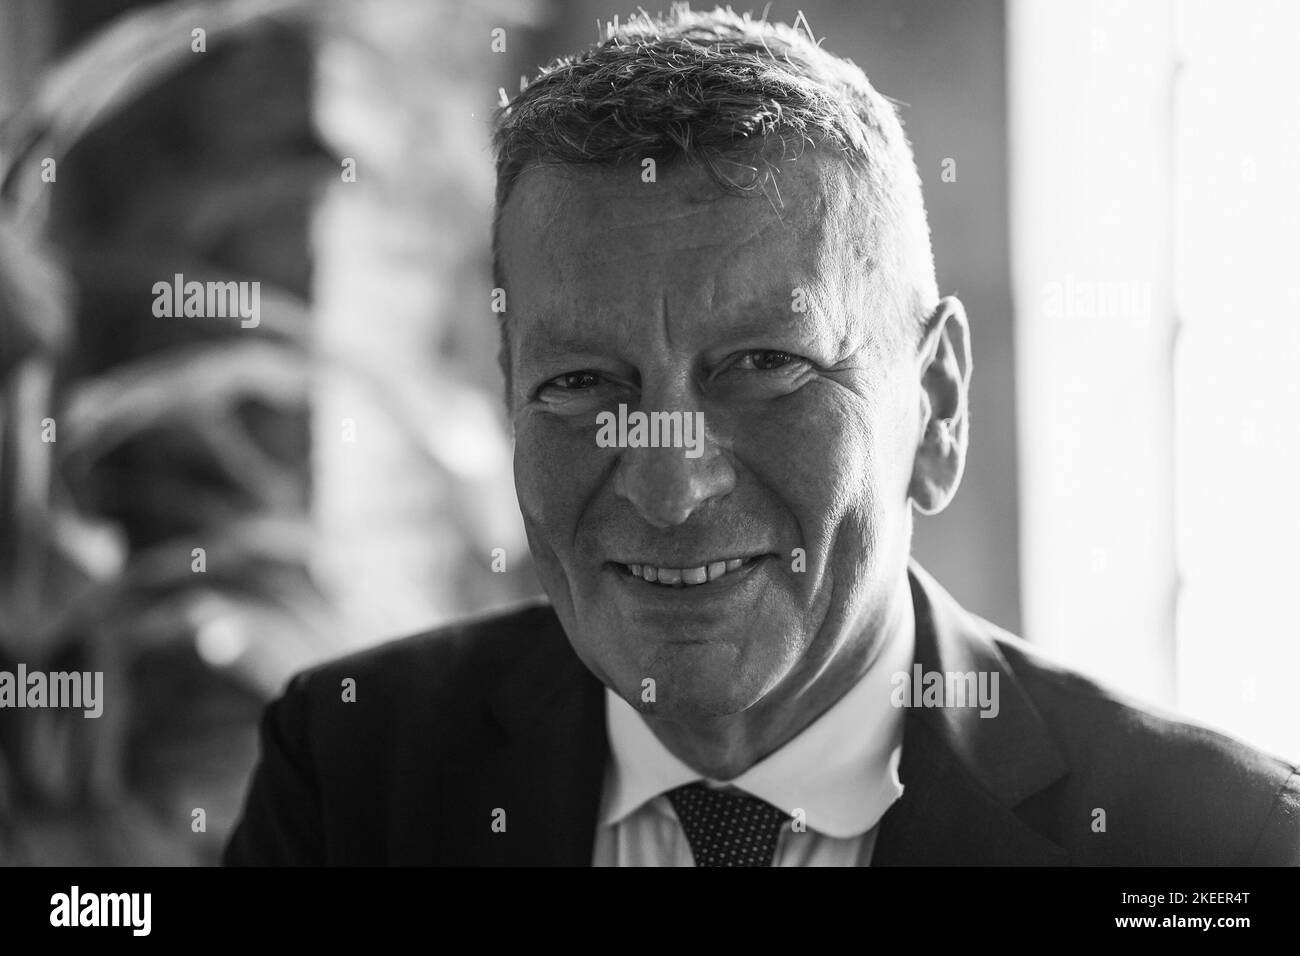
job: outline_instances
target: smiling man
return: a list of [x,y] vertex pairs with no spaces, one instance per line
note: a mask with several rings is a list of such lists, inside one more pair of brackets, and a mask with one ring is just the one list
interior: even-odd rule
[[[1203,729],[1155,714],[1043,660],[1024,643],[965,612],[909,558],[913,514],[940,511],[958,490],[967,448],[971,356],[962,304],[938,294],[918,175],[896,114],[859,71],[789,28],[721,12],[675,12],[663,21],[640,18],[586,52],[548,67],[502,114],[497,125],[496,284],[507,292],[500,354],[514,436],[517,497],[548,602],[386,645],[299,675],[263,721],[263,758],[226,858],[231,863],[470,863],[752,865],[1297,863],[1300,859],[1300,780],[1294,767]],[[355,680],[355,701],[340,700],[342,681]]]
[[[757,195],[728,195],[697,167],[669,165],[655,183],[643,183],[637,164],[587,168],[533,166],[512,185],[500,221],[500,260],[509,296],[508,353],[516,444],[516,484],[533,554],[560,622],[586,666],[624,701],[639,702],[647,679],[656,691],[643,715],[672,751],[715,778],[731,778],[783,744],[854,686],[892,636],[911,625],[907,575],[910,488],[928,509],[948,498],[960,471],[963,429],[940,439],[935,418],[964,419],[966,335],[959,304],[937,302],[930,268],[918,259],[916,284],[876,282],[870,232],[898,227],[872,224],[870,205],[850,181],[851,170],[834,152],[810,150],[781,169],[779,208]],[[671,448],[598,449],[594,417],[620,404],[703,417],[706,449],[697,459]],[[805,311],[790,307],[802,290]]]

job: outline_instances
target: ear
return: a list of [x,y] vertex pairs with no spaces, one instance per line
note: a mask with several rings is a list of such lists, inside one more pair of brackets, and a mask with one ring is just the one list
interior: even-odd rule
[[943,511],[955,494],[964,471],[969,430],[968,393],[971,370],[971,357],[968,322],[963,306],[956,297],[944,297],[928,320],[918,348],[917,366],[921,387],[916,454],[908,494],[916,509],[925,515]]

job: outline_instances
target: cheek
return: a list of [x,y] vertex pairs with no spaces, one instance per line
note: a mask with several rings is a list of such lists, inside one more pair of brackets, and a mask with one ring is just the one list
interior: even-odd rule
[[797,520],[810,566],[823,562],[845,521],[869,525],[883,503],[881,484],[885,483],[893,450],[880,411],[868,400],[838,384],[823,380],[808,386],[778,404],[746,428],[746,438],[736,447],[759,479]]
[[573,533],[584,506],[596,485],[603,463],[594,440],[595,426],[588,430],[559,419],[525,413],[515,424],[514,472],[517,495],[524,521],[553,548],[573,539]]

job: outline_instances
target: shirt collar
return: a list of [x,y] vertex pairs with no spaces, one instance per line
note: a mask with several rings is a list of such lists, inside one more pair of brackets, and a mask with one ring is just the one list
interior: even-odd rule
[[[790,741],[728,783],[788,812],[802,808],[808,828],[834,838],[858,836],[873,828],[903,790],[898,774],[905,711],[891,705],[891,677],[909,668],[914,654],[915,634],[913,616],[909,612],[868,670],[844,696]],[[600,812],[601,825],[617,824],[647,802],[675,787],[706,779],[670,752],[657,738],[634,708],[607,688],[606,695],[607,732],[612,755]]]

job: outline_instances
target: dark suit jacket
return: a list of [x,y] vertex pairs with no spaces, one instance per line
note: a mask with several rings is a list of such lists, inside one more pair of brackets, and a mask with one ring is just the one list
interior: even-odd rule
[[[298,674],[263,716],[261,761],[254,775],[243,816],[226,849],[226,864],[589,864],[607,751],[602,686],[575,656],[550,606],[536,605],[379,646]],[[999,671],[1000,713],[990,720],[973,708],[912,708],[906,714],[900,775],[906,791],[883,817],[872,865],[1300,865],[1300,777],[1296,767],[1219,734],[1138,706],[1040,657],[1027,644],[965,611],[915,564],[911,576],[917,628],[916,659],[926,671]],[[356,680],[356,702],[342,701],[345,678]],[[493,812],[505,809],[506,832],[493,832]],[[1094,830],[1095,809],[1105,810],[1105,832]]]

